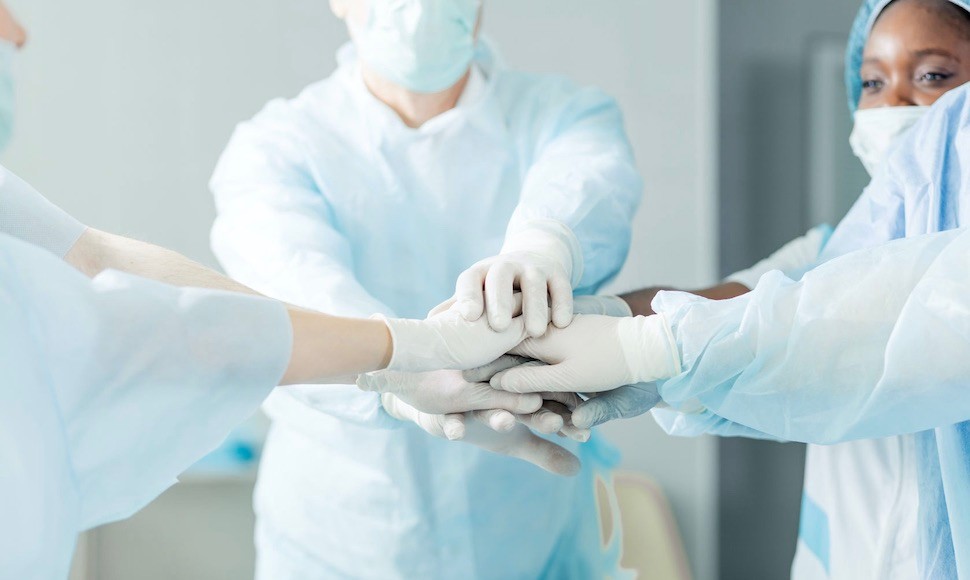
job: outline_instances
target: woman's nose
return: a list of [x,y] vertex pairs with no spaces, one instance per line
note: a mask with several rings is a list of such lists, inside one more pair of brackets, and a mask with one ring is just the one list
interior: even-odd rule
[[892,107],[909,106],[915,106],[916,104],[913,95],[912,87],[908,86],[904,83],[897,83],[882,92],[883,99],[880,105]]

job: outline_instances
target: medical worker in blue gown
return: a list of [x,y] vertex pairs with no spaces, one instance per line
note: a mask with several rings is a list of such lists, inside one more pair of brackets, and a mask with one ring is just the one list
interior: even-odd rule
[[[291,99],[274,100],[250,121],[238,125],[210,181],[218,213],[212,232],[212,248],[230,275],[264,293],[300,305],[336,314],[420,316],[454,295],[460,314],[503,328],[512,317],[512,289],[522,289],[527,331],[541,335],[550,320],[562,327],[572,319],[572,293],[590,294],[618,272],[628,251],[632,217],[641,197],[641,184],[615,101],[597,89],[579,87],[558,76],[520,73],[506,69],[492,45],[479,37],[480,0],[332,0],[333,11],[346,22],[352,41],[339,51],[337,72]],[[336,397],[298,388],[272,397],[265,407],[273,421],[262,462],[255,497],[259,578],[514,578],[599,576],[617,561],[617,553],[602,554],[592,493],[592,472],[611,455],[595,441],[578,448],[586,470],[575,479],[558,478],[524,464],[430,437],[422,429],[447,436],[450,430],[430,426],[397,399],[348,386]],[[459,372],[406,378],[408,383],[463,385]]]
[[[629,385],[591,399],[572,416],[579,427],[641,413],[662,401],[654,416],[670,432],[683,435],[714,433],[810,442],[798,546],[792,572],[793,578],[953,578],[970,575],[970,426],[970,291],[970,231],[966,231],[970,186],[965,168],[970,164],[970,96],[968,86],[952,89],[970,79],[970,17],[967,3],[938,0],[899,0],[864,4],[856,21],[848,53],[849,102],[858,109],[851,144],[875,178],[814,260],[809,252],[776,255],[749,295],[719,303],[683,293],[661,292],[652,303],[657,316],[630,318],[579,317],[569,328],[523,346],[515,352],[554,364],[548,367],[522,367],[497,376],[492,384],[520,392],[552,389],[598,391]],[[651,313],[631,300],[638,314]]]
[[[484,320],[470,324],[454,312],[423,321],[341,319],[279,304],[163,248],[86,228],[8,171],[0,169],[0,481],[0,578],[35,579],[66,578],[77,532],[131,515],[176,481],[176,476],[219,443],[232,427],[248,417],[277,384],[327,382],[386,367],[399,373],[479,365],[516,345],[525,335],[524,321],[518,319],[503,333],[494,332]],[[466,442],[532,462],[548,470],[565,475],[578,469],[576,457],[520,427],[502,435],[484,427],[465,432]],[[540,396],[492,392],[487,384],[449,393],[433,389],[392,391],[404,402],[430,412],[453,412],[488,407],[540,406]],[[127,267],[140,273],[195,288],[180,288],[103,267],[110,265]]]

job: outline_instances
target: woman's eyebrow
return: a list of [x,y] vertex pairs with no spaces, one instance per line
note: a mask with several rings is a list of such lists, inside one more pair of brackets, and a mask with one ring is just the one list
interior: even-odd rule
[[940,48],[927,48],[919,50],[912,51],[912,55],[918,58],[929,56],[939,56],[952,59],[959,62],[960,60],[955,54]]

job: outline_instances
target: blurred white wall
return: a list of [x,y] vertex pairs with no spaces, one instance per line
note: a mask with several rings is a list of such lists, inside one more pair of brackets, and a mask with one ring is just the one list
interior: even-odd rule
[[[214,211],[205,184],[234,123],[253,115],[266,100],[296,93],[301,87],[328,74],[334,64],[333,52],[346,36],[339,22],[329,14],[326,0],[44,0],[8,0],[30,30],[30,43],[20,59],[19,116],[15,141],[3,161],[55,201],[91,225],[162,244],[214,265],[206,240]],[[716,1],[589,0],[487,0],[485,28],[511,66],[536,71],[556,71],[602,87],[619,99],[647,186],[646,200],[637,218],[634,247],[627,267],[614,286],[617,291],[659,283],[693,286],[713,281],[716,271],[715,135],[716,131]],[[709,439],[679,440],[664,437],[648,418],[609,426],[608,433],[621,444],[626,465],[652,474],[669,493],[697,578],[716,577],[716,447]]]

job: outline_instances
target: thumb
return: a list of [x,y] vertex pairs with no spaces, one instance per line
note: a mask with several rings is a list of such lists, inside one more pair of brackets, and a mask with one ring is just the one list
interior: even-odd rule
[[431,318],[437,315],[449,310],[456,303],[456,299],[454,296],[435,307],[428,313],[427,318]]
[[515,445],[508,450],[508,455],[529,462],[551,473],[562,476],[573,476],[579,473],[581,466],[579,459],[573,454],[564,448],[548,440],[537,436],[526,429],[519,444]]
[[502,371],[528,362],[528,359],[526,359],[512,355],[504,355],[492,362],[474,369],[464,371],[462,374],[464,380],[470,383],[476,383],[487,382],[496,374]]
[[619,410],[612,400],[611,393],[604,393],[599,396],[589,399],[578,406],[572,413],[572,421],[573,425],[581,429],[589,429],[607,422],[621,418]]
[[492,387],[514,393],[523,393],[560,392],[564,391],[575,392],[581,387],[570,380],[571,374],[568,362],[554,365],[533,365],[527,364],[498,373],[491,380]]
[[469,410],[483,410],[492,409],[505,410],[515,415],[534,413],[542,407],[542,399],[540,395],[533,393],[521,394],[493,388],[487,384],[481,384],[484,390],[483,397],[476,404],[476,408]]
[[465,429],[464,416],[460,414],[436,415],[418,412],[418,414],[414,421],[419,427],[432,436],[452,440],[462,439],[465,434]]

